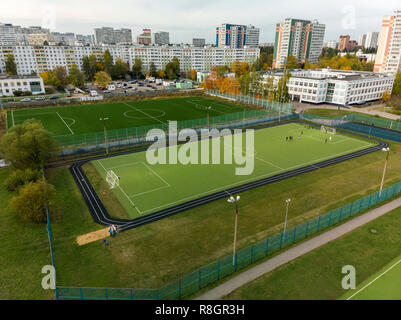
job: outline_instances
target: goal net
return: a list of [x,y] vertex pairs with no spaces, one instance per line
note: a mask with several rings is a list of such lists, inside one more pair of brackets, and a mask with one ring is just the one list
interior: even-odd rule
[[119,186],[119,178],[115,173],[114,171],[110,170],[107,172],[106,180],[108,184],[109,184],[111,189],[115,188]]
[[323,124],[321,127],[321,131],[325,133],[332,134],[336,134],[336,129],[331,127],[323,126]]

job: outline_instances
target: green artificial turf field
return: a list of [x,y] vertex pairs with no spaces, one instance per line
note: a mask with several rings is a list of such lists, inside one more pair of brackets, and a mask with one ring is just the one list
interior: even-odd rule
[[[401,300],[401,256],[400,256],[374,275],[362,283],[354,290],[349,290],[349,292],[340,299],[353,300]],[[355,276],[359,276],[357,272]]]
[[183,120],[204,118],[208,117],[206,107],[210,106],[209,117],[220,116],[224,114],[243,112],[244,108],[230,103],[202,97],[197,96],[191,97],[162,99],[146,100],[72,106],[37,108],[14,110],[7,111],[7,122],[8,128],[32,118],[40,120],[46,129],[50,131],[54,136],[66,136],[74,134],[80,134],[98,132],[103,131],[103,122],[99,118],[108,118],[106,125],[108,130],[150,125],[159,124],[167,124],[167,120]]
[[[106,179],[107,171],[111,170],[120,177],[119,187],[112,189],[114,193],[129,216],[133,218],[150,213],[222,190],[310,164],[369,147],[372,142],[345,135],[339,134],[333,136],[322,132],[318,129],[307,129],[301,124],[293,123],[255,131],[255,146],[253,154],[254,170],[250,175],[236,175],[235,169],[245,165],[229,164],[160,164],[150,165],[147,161],[146,152],[135,153],[98,160],[92,162],[103,179]],[[224,159],[224,148],[225,140],[220,138],[220,159]],[[243,136],[243,147],[241,151],[233,147],[233,153],[239,153],[244,154],[246,149],[245,138]],[[286,141],[286,136],[294,136],[294,141]],[[325,142],[326,138],[332,136],[332,142]],[[199,150],[201,142],[193,142]],[[167,159],[171,148],[166,148]],[[212,152],[208,153],[210,160]],[[198,153],[198,160],[202,156]],[[178,146],[178,150],[184,146]],[[211,149],[212,143],[208,144]]]

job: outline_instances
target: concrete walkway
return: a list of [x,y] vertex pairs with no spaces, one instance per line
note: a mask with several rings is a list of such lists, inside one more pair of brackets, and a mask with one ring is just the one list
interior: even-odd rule
[[283,265],[325,244],[338,238],[395,209],[401,206],[401,197],[384,205],[374,209],[351,220],[340,225],[339,226],[289,249],[258,265],[241,273],[220,285],[194,299],[196,300],[211,300],[220,299],[246,284]]

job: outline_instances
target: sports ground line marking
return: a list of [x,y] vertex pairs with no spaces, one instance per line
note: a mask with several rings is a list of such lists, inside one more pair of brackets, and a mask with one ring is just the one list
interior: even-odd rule
[[[142,211],[139,210],[134,203],[129,197],[120,185],[118,187],[129,201],[132,205],[138,212],[140,214],[142,214]],[[102,167],[105,171],[106,172],[107,172],[106,168],[103,165],[100,160],[97,160],[97,161]]]
[[[251,178],[243,180],[230,184],[213,189],[194,195],[189,196],[166,204],[149,209],[143,211],[141,212],[145,214],[151,211],[162,208],[167,207],[174,204],[180,203],[183,201],[192,199],[203,195],[212,193],[216,191],[223,191],[228,192],[224,189],[238,185],[242,184],[249,181],[255,181],[259,179],[267,176],[271,176],[278,173],[283,172],[289,171],[289,170],[316,162],[319,162],[328,159],[334,158],[341,155],[350,153],[364,148],[372,144],[368,144],[357,148],[332,155],[317,159],[307,162],[299,164],[280,170],[275,171],[258,176]],[[321,167],[311,164],[318,169]]]
[[357,294],[368,287],[369,286],[374,282],[384,275],[401,262],[401,259],[395,263],[388,269],[371,281],[359,290],[349,297],[346,299],[349,300]]
[[11,112],[12,118],[12,125],[15,126],[14,117],[14,112],[12,108]]
[[163,122],[157,118],[154,117],[148,114],[140,109],[134,107],[124,102],[122,103],[129,107],[133,109],[142,113],[150,118],[151,118],[163,124],[168,126],[168,124],[164,122]]
[[75,134],[74,133],[71,129],[67,124],[64,119],[60,116],[58,112],[56,112],[56,113],[68,129],[70,130],[71,134]]
[[[208,109],[203,109],[198,107],[198,106],[202,106],[203,108],[207,108],[209,106],[204,106],[205,105],[198,103],[200,104],[195,103],[191,101],[187,101],[187,102],[192,104],[195,105],[196,109],[202,110],[205,111]],[[222,114],[225,114],[225,112],[215,109],[211,108],[210,110],[212,110],[216,112],[218,112]]]

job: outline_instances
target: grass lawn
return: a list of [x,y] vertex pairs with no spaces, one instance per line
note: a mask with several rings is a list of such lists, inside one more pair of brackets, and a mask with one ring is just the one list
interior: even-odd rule
[[9,128],[28,119],[33,118],[40,120],[46,129],[50,131],[54,136],[67,136],[75,134],[83,134],[88,133],[103,132],[103,121],[98,120],[101,118],[108,118],[106,124],[108,130],[119,129],[151,125],[166,125],[168,120],[182,120],[206,118],[207,114],[206,107],[211,106],[209,113],[209,117],[220,116],[226,114],[242,112],[245,109],[232,103],[198,96],[194,97],[187,97],[163,99],[156,99],[122,102],[56,107],[34,108],[15,110],[9,110],[7,113],[7,119]]
[[[269,273],[231,293],[226,299],[272,299],[276,300],[289,299],[337,299],[341,297],[345,298],[355,293],[376,278],[396,262],[400,260],[401,244],[401,207],[365,225],[350,233],[319,248]],[[354,297],[364,299],[400,299],[401,269],[399,264]],[[359,285],[357,289],[346,292],[341,285],[342,278],[346,275],[341,273],[342,267],[346,265],[353,265],[356,270],[356,280]],[[375,229],[377,233],[372,233],[371,229]]]
[[[144,226],[123,232],[110,241],[110,246],[106,247],[101,241],[80,247],[76,245],[76,236],[101,228],[92,222],[87,208],[67,168],[47,169],[48,180],[56,186],[58,198],[56,203],[51,209],[54,218],[53,227],[55,255],[59,285],[64,286],[157,288],[215,260],[231,253],[234,222],[233,207],[224,199],[196,208]],[[285,210],[285,199],[292,197],[288,223],[289,228],[306,220],[361,197],[376,190],[379,184],[385,155],[379,152],[276,183],[245,192],[241,194],[238,242],[240,248],[277,233],[282,229]],[[386,186],[401,179],[401,151],[393,144],[387,173]]]
[[[250,156],[250,161],[254,163],[254,171],[249,175],[236,175],[236,168],[245,165],[229,164],[211,164],[214,141],[218,144],[218,149],[221,160],[225,158],[225,146],[232,146],[234,154],[239,153],[242,157],[250,146],[244,143],[241,150],[232,145],[232,141],[216,138],[211,141],[207,140],[191,143],[199,153],[196,157],[197,164],[149,164],[146,157],[146,152],[135,153],[98,160],[91,162],[105,181],[108,172],[113,171],[119,178],[119,186],[111,190],[129,217],[135,218],[218,191],[229,189],[228,188],[311,164],[372,146],[373,142],[342,134],[330,135],[315,129],[306,129],[302,124],[292,123],[255,131],[255,147]],[[208,145],[209,155],[208,164],[200,164],[202,151],[200,147],[205,141]],[[100,197],[110,194],[104,188],[104,184],[100,184],[97,190]],[[167,160],[172,151],[172,147],[165,149]],[[285,137],[290,135],[294,137],[293,141],[286,141]],[[186,145],[178,147],[178,154],[184,148],[190,148]],[[324,142],[330,137],[333,141]]]
[[41,272],[43,266],[51,264],[48,239],[45,225],[29,223],[23,222],[16,213],[11,210],[8,206],[9,199],[14,195],[6,190],[3,184],[4,179],[11,173],[11,169],[1,168],[0,173],[0,244],[0,300],[7,299],[52,299],[53,295],[52,291],[42,289],[41,285],[42,277],[45,276]]
[[355,112],[351,112],[343,109],[338,110],[336,109],[331,109],[315,108],[311,108],[313,109],[308,109],[304,112],[310,114],[312,114],[317,116],[321,116],[329,118],[331,118],[342,117],[340,116],[355,114]]
[[362,283],[354,290],[350,290],[341,298],[348,300],[401,300],[401,293],[400,289],[401,285],[401,256],[399,256],[377,273],[370,277]]
[[[55,259],[58,285],[66,286],[157,288],[215,260],[231,253],[234,222],[233,208],[223,199],[138,228],[121,233],[106,246],[100,241],[79,247],[76,243],[76,236],[103,228],[93,222],[86,205],[67,167],[46,170],[46,176],[49,182],[55,185],[57,194],[51,209]],[[385,155],[379,152],[369,155],[243,193],[240,204],[239,233],[239,249],[281,231],[285,210],[285,199],[292,197],[288,224],[289,228],[308,219],[361,197],[377,189],[380,179]],[[42,277],[40,272],[43,265],[51,264],[45,225],[24,224],[6,205],[0,208],[1,229],[0,237],[2,244],[0,258],[0,280],[1,285],[0,298],[19,299],[45,299],[53,297],[53,293],[41,289],[40,284]],[[386,186],[401,179],[401,155],[399,147],[392,143]],[[1,185],[0,198],[2,203],[7,203],[11,196]],[[0,176],[2,182],[10,173],[10,169],[1,169]]]

